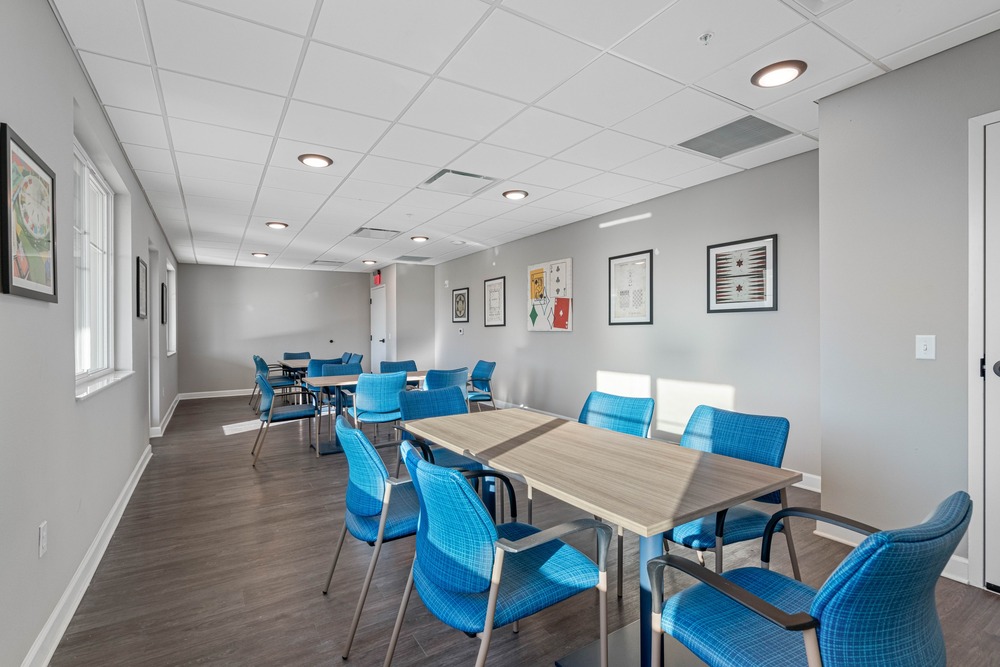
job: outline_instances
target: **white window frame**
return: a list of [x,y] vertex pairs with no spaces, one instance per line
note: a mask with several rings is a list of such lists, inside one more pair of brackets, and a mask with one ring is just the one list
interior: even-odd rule
[[176,278],[177,274],[174,266],[167,261],[166,266],[166,302],[163,306],[167,309],[166,316],[166,325],[167,329],[166,334],[167,356],[171,356],[177,353],[177,331],[176,308]]

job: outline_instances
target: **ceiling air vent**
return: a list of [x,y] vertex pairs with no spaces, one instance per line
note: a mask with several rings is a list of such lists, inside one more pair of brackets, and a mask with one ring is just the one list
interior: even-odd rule
[[360,227],[352,233],[351,236],[366,238],[379,239],[386,240],[394,238],[400,234],[400,231],[376,228],[364,227]]
[[320,268],[337,268],[342,266],[346,263],[342,261],[326,260],[314,260],[310,265]]
[[416,187],[422,189],[456,194],[465,195],[474,195],[495,183],[499,179],[464,172],[442,169],[422,184]]
[[416,263],[423,262],[431,258],[428,257],[414,256],[408,255],[398,256],[395,261],[411,263]]
[[787,130],[753,116],[748,116],[679,144],[685,148],[720,159],[767,143],[792,133]]

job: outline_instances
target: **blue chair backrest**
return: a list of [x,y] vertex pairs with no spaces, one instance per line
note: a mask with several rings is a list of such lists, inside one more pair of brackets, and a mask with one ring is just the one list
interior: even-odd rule
[[387,373],[403,371],[409,372],[418,370],[414,360],[400,360],[398,361],[384,361],[380,362],[380,373]]
[[464,414],[468,412],[468,406],[465,400],[465,393],[461,388],[454,386],[422,391],[402,391],[399,396],[399,407],[402,420],[407,421],[447,415]]
[[428,390],[439,389],[452,386],[461,387],[464,397],[469,376],[467,367],[451,370],[442,370],[434,369],[428,370],[423,383],[423,387]]
[[285,352],[283,355],[283,360],[306,359],[312,358],[309,352]]
[[325,376],[361,375],[363,371],[360,364],[327,364],[322,367],[321,374]]
[[253,359],[255,364],[256,370],[257,373],[261,373],[265,375],[265,378],[269,373],[269,369],[265,360],[258,355],[254,355]]
[[311,359],[307,365],[306,376],[319,376],[322,374],[322,370],[325,364],[326,365],[336,360],[330,359]]
[[945,645],[935,605],[935,586],[945,566],[965,532],[971,519],[972,503],[967,493],[959,491],[946,498],[925,522],[914,527],[878,532],[869,536],[849,554],[818,591],[812,603],[810,614],[820,621],[818,632],[824,667],[859,665],[893,666],[898,665],[946,665]]
[[650,398],[625,397],[592,390],[586,400],[579,417],[579,422],[600,428],[616,431],[645,438],[649,431],[654,409],[654,400]]
[[369,517],[379,515],[382,510],[385,488],[389,476],[382,459],[366,437],[360,430],[352,428],[342,416],[338,416],[336,426],[338,440],[345,453],[349,468],[348,473],[349,477],[346,498],[347,510],[356,516]]
[[406,372],[395,372],[397,373],[377,374],[365,373],[360,375],[355,394],[355,406],[359,411],[381,413],[393,412],[399,409],[399,392],[404,390],[406,379]]
[[349,352],[345,352],[344,354],[343,352],[341,359],[341,363],[345,364],[349,363],[351,357],[351,353]]
[[[715,453],[776,467],[781,467],[789,429],[789,421],[782,417],[754,415],[728,411],[703,405],[696,408],[688,422],[680,442],[681,446],[707,452]],[[755,499],[762,502],[780,503],[780,492],[775,491]]]
[[261,419],[266,419],[271,408],[275,394],[273,389],[266,378],[266,371],[263,373],[257,372],[256,380],[261,393],[261,399],[259,407],[259,412]]
[[358,354],[352,353],[346,363],[355,364],[360,364],[363,358],[364,354]]
[[458,471],[437,466],[424,461],[408,442],[403,442],[404,459],[419,499],[420,517],[418,523],[415,566],[435,585],[445,590],[462,593],[478,593],[489,590],[495,551],[494,544],[498,536],[493,522],[472,487]]
[[491,388],[490,381],[493,373],[496,366],[496,362],[492,362],[479,360],[475,366],[471,375],[472,385],[475,390],[490,392]]

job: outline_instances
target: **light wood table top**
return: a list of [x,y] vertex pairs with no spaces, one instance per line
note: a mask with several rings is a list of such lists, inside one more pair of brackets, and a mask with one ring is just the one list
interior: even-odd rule
[[522,475],[530,486],[647,538],[686,522],[788,486],[802,479],[801,473],[685,448],[664,442],[622,434],[539,413],[517,408],[408,421],[404,425],[407,431],[456,452],[468,454],[494,468]]
[[[314,387],[332,387],[356,384],[360,375],[343,375],[341,376],[306,376],[302,381]],[[427,373],[426,369],[416,371],[407,371],[407,381],[419,380],[423,380]]]
[[312,359],[290,359],[288,360],[281,360],[279,363],[285,368],[289,370],[305,370]]

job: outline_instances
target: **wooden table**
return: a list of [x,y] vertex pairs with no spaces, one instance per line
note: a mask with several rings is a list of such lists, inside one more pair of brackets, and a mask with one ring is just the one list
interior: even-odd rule
[[282,360],[279,362],[284,369],[291,371],[299,371],[307,369],[309,363],[312,359],[290,359],[288,360]]
[[498,470],[512,472],[522,476],[531,487],[640,535],[640,590],[641,666],[650,667],[650,616],[651,594],[645,565],[648,560],[662,554],[662,534],[670,528],[788,486],[802,479],[800,473],[601,429],[523,409],[509,409],[440,417],[405,422],[405,430],[439,445],[473,457]]

